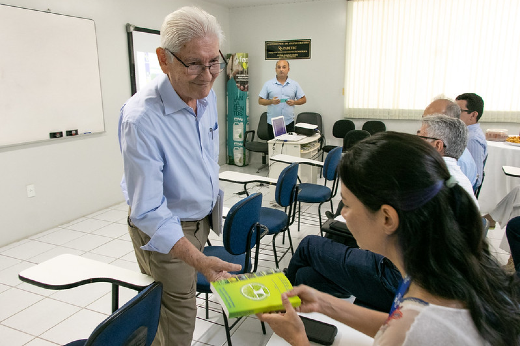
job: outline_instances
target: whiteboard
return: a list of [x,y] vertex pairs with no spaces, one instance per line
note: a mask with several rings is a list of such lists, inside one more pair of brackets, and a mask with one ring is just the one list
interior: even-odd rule
[[67,131],[78,130],[79,134],[104,132],[104,122],[95,26],[94,20],[27,9],[0,4],[0,45],[2,52],[0,56],[0,146],[6,146],[45,140],[58,141],[50,138],[50,133],[62,131],[64,137]]

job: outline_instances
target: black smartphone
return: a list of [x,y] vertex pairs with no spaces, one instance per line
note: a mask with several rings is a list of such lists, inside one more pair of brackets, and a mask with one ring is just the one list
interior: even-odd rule
[[299,316],[303,322],[307,336],[309,341],[329,346],[333,343],[338,330],[336,326],[323,322],[312,319],[303,316]]

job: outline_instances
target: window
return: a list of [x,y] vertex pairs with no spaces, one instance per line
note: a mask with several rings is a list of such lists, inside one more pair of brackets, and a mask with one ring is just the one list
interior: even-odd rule
[[520,1],[516,0],[350,0],[347,5],[347,39],[345,91],[345,113],[346,117],[390,119],[419,119],[425,107],[440,93],[453,98],[466,92],[478,93],[485,101],[485,110],[481,121],[506,122],[520,122],[520,23],[517,19],[520,15]]

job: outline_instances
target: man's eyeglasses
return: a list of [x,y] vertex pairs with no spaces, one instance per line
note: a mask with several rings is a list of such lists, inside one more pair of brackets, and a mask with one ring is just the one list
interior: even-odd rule
[[214,75],[218,74],[224,70],[227,64],[227,62],[220,50],[219,51],[221,57],[223,58],[224,62],[218,62],[212,63],[208,65],[198,64],[195,63],[187,65],[181,60],[172,52],[168,48],[163,48],[175,57],[178,61],[184,65],[187,69],[188,74],[193,75],[200,75],[206,68],[209,69],[210,73]]
[[435,140],[439,140],[444,144],[442,145],[446,148],[447,146],[446,145],[442,140],[438,138],[431,137],[419,135],[417,136],[424,139]]
[[464,112],[469,113],[467,114],[474,112],[472,111],[471,111],[468,109],[465,110],[461,109],[461,112]]

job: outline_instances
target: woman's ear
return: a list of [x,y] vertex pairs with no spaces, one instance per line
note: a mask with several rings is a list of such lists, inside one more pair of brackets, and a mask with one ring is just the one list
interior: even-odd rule
[[381,216],[384,218],[383,229],[386,234],[389,235],[393,234],[397,229],[399,225],[399,217],[397,212],[392,206],[388,205],[384,204],[386,205],[382,205],[380,211],[382,214]]

